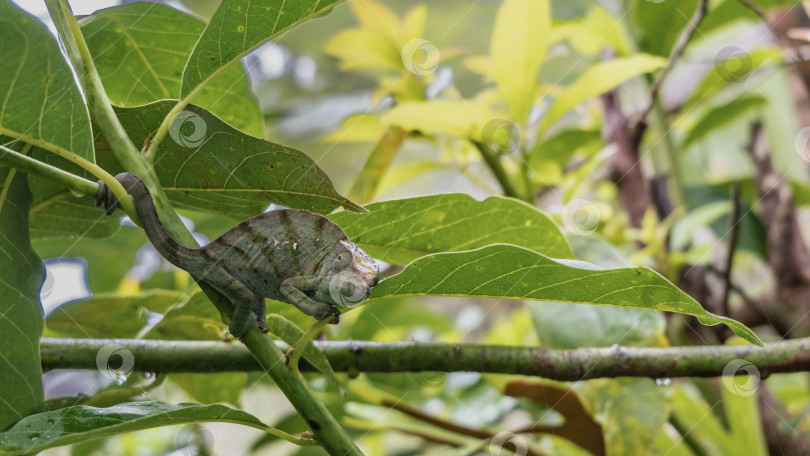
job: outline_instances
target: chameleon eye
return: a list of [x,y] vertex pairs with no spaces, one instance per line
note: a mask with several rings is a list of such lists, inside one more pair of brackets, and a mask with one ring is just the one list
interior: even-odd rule
[[344,253],[338,254],[335,258],[332,265],[332,270],[339,271],[345,269],[349,264],[351,259],[351,255],[345,252]]

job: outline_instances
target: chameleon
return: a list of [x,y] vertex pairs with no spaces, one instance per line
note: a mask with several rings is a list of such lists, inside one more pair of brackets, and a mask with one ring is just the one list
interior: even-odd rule
[[[137,215],[150,241],[166,260],[189,273],[196,281],[208,284],[229,299],[234,309],[228,330],[239,339],[253,324],[251,312],[263,333],[267,331],[265,297],[291,304],[306,314],[319,319],[335,316],[334,324],[339,320],[340,312],[336,306],[353,307],[363,302],[380,279],[380,270],[376,262],[358,246],[352,242],[340,227],[323,215],[300,209],[285,209],[270,211],[248,218],[203,247],[190,249],[176,241],[161,223],[149,190],[139,178],[129,172],[114,176],[133,198]],[[103,182],[99,181],[96,205],[103,205],[107,214],[112,214],[118,205],[117,199]]]

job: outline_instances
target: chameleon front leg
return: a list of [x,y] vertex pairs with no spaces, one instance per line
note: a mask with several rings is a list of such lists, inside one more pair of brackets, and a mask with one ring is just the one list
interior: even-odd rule
[[334,323],[336,324],[339,320],[340,313],[338,309],[332,305],[328,303],[316,301],[307,296],[304,291],[316,290],[322,278],[318,276],[313,275],[311,276],[303,276],[291,277],[283,280],[280,286],[279,291],[289,302],[306,314],[314,317],[318,319],[322,319],[329,316],[335,316]]

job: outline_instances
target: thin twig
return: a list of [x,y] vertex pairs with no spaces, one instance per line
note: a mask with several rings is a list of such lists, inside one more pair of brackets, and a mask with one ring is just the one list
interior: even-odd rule
[[664,68],[652,84],[650,90],[650,100],[649,104],[636,120],[635,124],[642,132],[646,127],[647,119],[655,104],[664,81],[671,71],[675,64],[685,51],[685,49],[707,12],[708,4],[708,0],[700,0],[697,10],[687,25],[673,49]]
[[724,317],[730,315],[729,306],[729,299],[732,286],[731,281],[731,275],[733,258],[737,245],[737,241],[739,232],[740,218],[740,192],[739,183],[735,183],[732,187],[732,196],[731,196],[733,208],[729,222],[730,224],[729,232],[728,249],[725,263],[723,279],[724,285],[721,306]]
[[519,193],[515,188],[503,167],[498,156],[491,151],[486,144],[478,141],[472,141],[472,144],[476,147],[484,161],[490,169],[494,176],[498,181],[502,188],[504,195],[520,199],[521,197]]

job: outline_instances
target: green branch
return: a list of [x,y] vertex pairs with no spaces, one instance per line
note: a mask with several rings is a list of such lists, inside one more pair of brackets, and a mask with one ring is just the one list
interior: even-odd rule
[[48,164],[32,158],[1,145],[0,146],[0,163],[4,163],[25,173],[45,179],[60,185],[72,191],[83,195],[94,196],[98,193],[98,184]]
[[[335,371],[372,372],[411,372],[434,371],[448,372],[465,371],[536,376],[563,381],[630,376],[655,378],[720,376],[731,361],[743,360],[756,367],[763,377],[772,373],[810,371],[810,337],[767,344],[763,347],[748,345],[670,347],[666,348],[609,347],[557,350],[534,347],[409,342],[389,343],[346,341],[313,343],[324,352]],[[196,372],[255,371],[261,369],[247,350],[235,344],[205,341],[167,341],[42,338],[40,348],[43,369],[96,369],[96,354],[104,345],[113,342],[123,345],[132,352],[135,361],[134,370],[167,373]],[[302,362],[301,369],[312,370],[306,363]],[[279,352],[288,346],[278,342]]]

